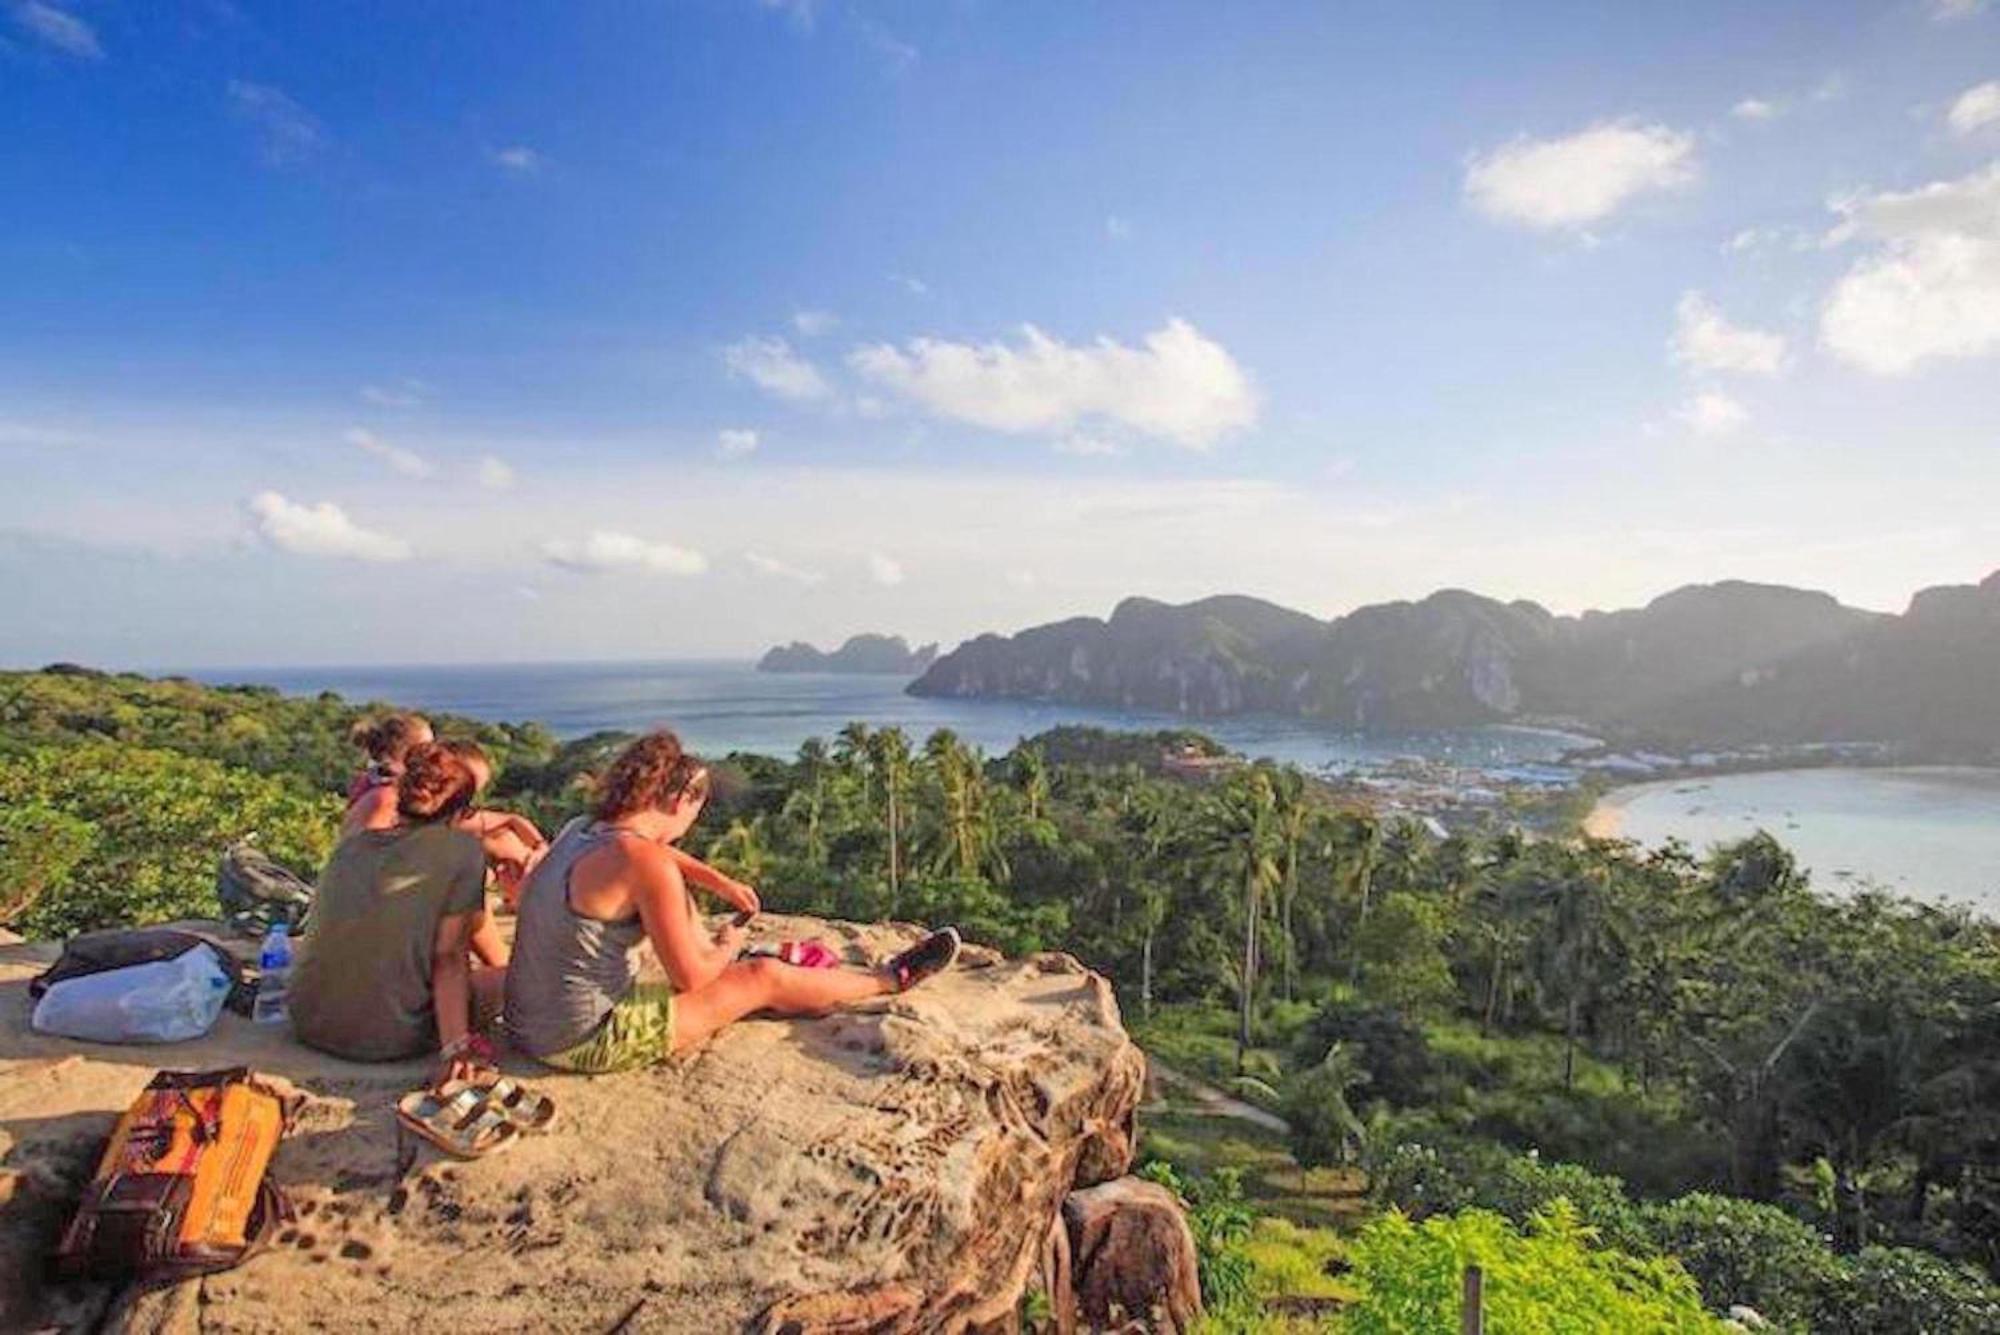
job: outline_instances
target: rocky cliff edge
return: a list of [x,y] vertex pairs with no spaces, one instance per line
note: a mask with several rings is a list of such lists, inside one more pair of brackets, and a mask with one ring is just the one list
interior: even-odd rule
[[[392,1103],[423,1076],[422,1063],[370,1067],[326,1059],[228,1013],[206,1039],[168,1047],[105,1047],[43,1038],[27,1030],[26,983],[55,953],[44,945],[0,945],[0,1295],[0,1328],[290,1331],[295,1330],[533,1329],[557,1331],[946,1331],[1009,1327],[1022,1295],[1060,1250],[1064,1198],[1128,1170],[1145,1061],[1124,1032],[1109,983],[1064,954],[1010,960],[971,946],[955,969],[918,991],[820,1020],[740,1022],[697,1053],[655,1070],[596,1078],[553,1075],[520,1058],[507,1066],[558,1100],[558,1127],[477,1163],[454,1163],[398,1134]],[[289,1078],[312,1097],[273,1166],[300,1212],[277,1246],[237,1269],[143,1299],[43,1281],[40,1265],[115,1116],[157,1068],[206,1069],[242,1064]],[[880,957],[915,938],[916,930],[766,917],[763,938],[819,936],[859,959]]]

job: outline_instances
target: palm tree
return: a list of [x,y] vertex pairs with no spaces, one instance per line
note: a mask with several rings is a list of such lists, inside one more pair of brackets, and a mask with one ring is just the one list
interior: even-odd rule
[[1286,769],[1279,772],[1273,785],[1276,819],[1283,848],[1280,900],[1280,925],[1283,944],[1283,991],[1286,1002],[1293,1000],[1296,975],[1296,940],[1293,927],[1294,909],[1298,888],[1300,851],[1313,811],[1307,803],[1303,778],[1296,770]]
[[804,782],[787,795],[782,812],[789,821],[804,824],[804,851],[808,864],[816,869],[825,867],[826,851],[823,825],[826,805],[826,782],[830,758],[825,742],[818,738],[809,738],[800,747],[797,761]]
[[872,760],[874,735],[865,723],[855,721],[847,724],[837,733],[832,752],[832,757],[837,767],[848,776],[864,782],[867,770]]
[[968,880],[978,880],[990,867],[998,878],[1007,875],[988,801],[984,771],[980,758],[950,729],[939,729],[926,741],[925,756],[940,799],[941,808],[936,847],[932,857],[932,868]]
[[840,734],[844,741],[853,730],[865,738],[866,753],[874,783],[879,787],[884,799],[884,821],[887,834],[887,870],[891,914],[895,911],[899,899],[902,874],[901,840],[903,809],[911,776],[911,759],[907,738],[899,728],[887,728],[869,734],[863,725],[852,724]]
[[1258,769],[1236,778],[1209,808],[1206,829],[1209,858],[1219,873],[1240,892],[1244,926],[1244,940],[1239,982],[1239,1027],[1236,1064],[1240,1073],[1249,1046],[1255,987],[1259,966],[1259,925],[1268,900],[1283,876],[1279,864],[1282,846],[1276,815],[1276,798],[1268,772]]
[[1539,921],[1540,979],[1545,988],[1558,979],[1564,998],[1564,1087],[1573,1087],[1575,1058],[1584,996],[1598,987],[1617,935],[1617,908],[1612,895],[1610,868],[1599,858],[1579,858],[1572,849],[1554,848],[1548,875],[1530,875],[1516,883],[1517,907]]
[[1118,785],[1117,818],[1121,828],[1138,846],[1139,852],[1133,885],[1141,918],[1141,1013],[1151,1019],[1154,949],[1157,931],[1164,923],[1172,902],[1171,886],[1167,883],[1169,850],[1178,832],[1174,819],[1179,809],[1166,801],[1159,786],[1138,783],[1135,778]]
[[1011,759],[1012,778],[1024,801],[1026,820],[1036,822],[1042,818],[1050,798],[1050,782],[1048,766],[1042,750],[1037,746],[1023,744],[1014,749]]
[[1358,903],[1355,938],[1357,945],[1351,953],[1349,984],[1358,986],[1362,963],[1358,947],[1361,930],[1365,926],[1370,906],[1373,882],[1381,857],[1383,841],[1381,824],[1371,813],[1348,813],[1346,820],[1346,838],[1341,842],[1348,867],[1347,877],[1350,889]]
[[709,850],[713,859],[721,868],[754,884],[762,879],[767,865],[767,859],[761,836],[763,817],[752,817],[748,820],[738,817],[716,840]]

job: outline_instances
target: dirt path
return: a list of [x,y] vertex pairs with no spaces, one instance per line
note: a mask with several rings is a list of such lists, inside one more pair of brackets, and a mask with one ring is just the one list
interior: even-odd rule
[[1160,1085],[1178,1090],[1193,1099],[1195,1107],[1188,1110],[1201,1115],[1236,1118],[1281,1134],[1289,1134],[1289,1124],[1277,1115],[1228,1094],[1222,1090],[1171,1068],[1149,1054],[1148,1059],[1151,1075]]

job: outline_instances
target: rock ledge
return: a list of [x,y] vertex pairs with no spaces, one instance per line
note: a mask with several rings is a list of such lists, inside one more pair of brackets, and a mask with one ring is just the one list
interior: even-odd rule
[[[549,1074],[525,1060],[508,1065],[558,1099],[558,1127],[480,1163],[452,1164],[398,1136],[392,1102],[423,1074],[420,1064],[369,1067],[329,1060],[228,1015],[207,1039],[167,1048],[103,1047],[45,1039],[26,1031],[25,983],[53,951],[0,945],[0,1293],[0,1327],[93,1323],[112,1296],[40,1284],[39,1259],[112,1119],[156,1068],[249,1065],[292,1079],[314,1096],[274,1166],[302,1214],[278,1248],[162,1307],[151,1328],[254,1332],[313,1328],[408,1331],[446,1317],[454,1328],[572,1331],[954,1331],[1006,1325],[1061,1228],[1061,1205],[1072,1190],[1115,1179],[1129,1167],[1145,1063],[1123,1029],[1109,983],[1064,954],[1013,960],[970,946],[956,969],[916,992],[823,1020],[742,1022],[698,1053],[659,1070],[590,1079]],[[917,930],[768,917],[764,938],[818,936],[872,959],[908,943]]]

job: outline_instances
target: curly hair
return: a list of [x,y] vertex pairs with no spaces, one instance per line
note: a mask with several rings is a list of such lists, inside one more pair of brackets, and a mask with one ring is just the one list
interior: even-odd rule
[[392,713],[376,717],[365,717],[356,721],[350,729],[350,741],[365,752],[372,762],[390,765],[400,764],[408,753],[430,729],[428,721],[418,714]]
[[701,761],[684,750],[678,736],[663,728],[634,740],[621,752],[598,782],[594,814],[599,821],[611,821],[646,810],[667,810],[684,795],[706,798],[709,784],[707,770]]
[[483,746],[475,740],[463,738],[440,739],[439,744],[473,768],[477,779],[477,769],[483,769],[489,777],[495,771],[492,759]]
[[469,807],[474,797],[475,783],[473,772],[466,762],[445,745],[429,743],[413,747],[405,756],[403,772],[397,783],[398,812],[407,822],[425,824],[454,819]]

